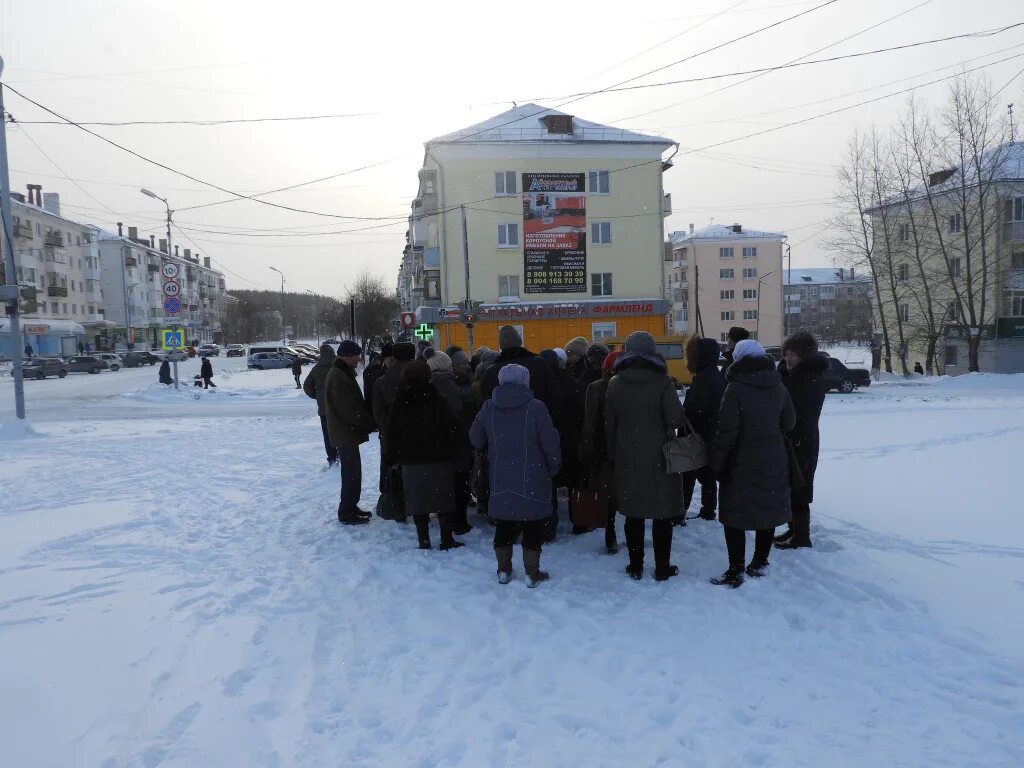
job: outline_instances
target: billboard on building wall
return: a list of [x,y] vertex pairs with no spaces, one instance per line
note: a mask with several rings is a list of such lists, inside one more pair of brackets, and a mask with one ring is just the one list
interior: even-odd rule
[[522,180],[524,267],[524,290],[526,294],[586,292],[586,242],[585,173],[523,173]]

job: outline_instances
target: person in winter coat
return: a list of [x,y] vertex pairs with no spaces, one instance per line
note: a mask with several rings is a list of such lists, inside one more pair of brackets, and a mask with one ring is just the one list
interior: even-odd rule
[[916,361],[914,367],[914,373],[923,376],[925,373],[924,369],[920,361]]
[[213,372],[212,365],[209,358],[205,356],[202,360],[200,371],[200,376],[203,382],[203,388],[208,389],[212,387],[216,388],[216,385],[212,382]]
[[616,505],[614,483],[614,471],[605,437],[605,410],[608,383],[612,377],[614,363],[622,353],[618,351],[607,353],[602,364],[602,378],[590,384],[586,391],[583,426],[579,446],[579,460],[586,477],[586,488],[606,493],[609,503],[608,520],[605,530],[605,547],[608,554],[613,555],[619,553],[615,525]]
[[[726,384],[725,377],[718,367],[720,350],[718,342],[713,339],[691,336],[687,343],[686,350],[687,369],[692,373],[692,382],[686,391],[683,406],[687,419],[709,448],[713,445],[717,430],[720,405]],[[717,480],[709,466],[683,473],[684,513],[689,509],[696,483],[701,482],[701,507],[699,515],[701,519],[712,521],[716,519],[717,495]]]
[[725,351],[721,355],[724,361],[723,366],[723,370],[728,368],[732,364],[733,360],[734,348],[739,342],[750,338],[750,334],[748,330],[742,327],[734,326],[729,329],[727,336],[727,346]]
[[338,460],[337,450],[331,442],[327,426],[325,406],[326,380],[336,358],[334,349],[329,344],[325,343],[321,345],[318,361],[308,373],[303,385],[303,389],[306,395],[312,399],[316,400],[328,466],[333,466]]
[[389,453],[386,443],[386,426],[401,384],[401,375],[404,369],[415,357],[416,351],[414,345],[408,342],[400,342],[393,345],[391,361],[384,373],[373,382],[373,392],[369,399],[373,409],[372,415],[381,435],[381,442],[382,454]]
[[783,346],[783,359],[778,368],[783,384],[789,392],[796,415],[796,424],[788,433],[804,483],[791,491],[792,520],[786,532],[775,538],[776,546],[782,549],[794,549],[812,546],[810,535],[810,505],[813,501],[813,482],[820,448],[819,421],[826,394],[824,375],[828,365],[826,357],[818,354],[817,342],[810,333],[800,332],[787,338]]
[[682,407],[664,361],[657,353],[655,339],[647,332],[637,331],[627,336],[623,353],[614,364],[615,375],[608,384],[605,411],[606,439],[614,469],[614,479],[619,511],[626,517],[625,530],[629,561],[626,571],[635,580],[643,576],[645,520],[652,520],[656,580],[664,581],[678,574],[678,568],[671,564],[672,520],[681,506],[681,478],[676,474],[667,474],[663,446],[682,423]]
[[364,395],[369,409],[373,414],[373,398],[375,382],[385,374],[393,355],[393,344],[386,343],[382,345],[380,354],[375,357],[372,354],[370,364],[365,367],[362,375]]
[[26,358],[31,359],[34,351],[32,345],[27,343],[24,348],[24,354]]
[[159,383],[166,385],[169,385],[173,384],[173,380],[171,376],[170,367],[170,363],[165,359],[160,365],[158,373]]
[[763,576],[767,567],[775,527],[790,520],[790,468],[784,436],[797,421],[790,397],[772,360],[758,342],[748,339],[738,343],[733,352],[734,363],[725,372],[728,382],[722,399],[717,433],[710,455],[710,464],[720,482],[720,521],[723,525],[730,566],[722,576],[711,580],[712,584],[738,587],[744,580],[746,530],[756,530],[754,554],[745,574],[756,577]]
[[456,382],[468,398],[470,388],[473,380],[473,376],[470,364],[470,360],[464,351],[459,350],[450,356],[452,364],[452,369]]
[[578,380],[581,386],[582,396],[585,400],[587,389],[589,385],[603,378],[603,365],[609,353],[608,347],[603,344],[595,342],[589,345],[584,357],[584,365]]
[[327,375],[325,383],[324,406],[331,444],[336,447],[341,470],[341,488],[338,516],[340,522],[347,525],[369,523],[370,514],[357,507],[361,492],[362,468],[359,445],[368,441],[370,432],[375,428],[374,420],[367,407],[356,377],[356,369],[363,350],[354,340],[344,340],[339,346],[336,359]]
[[586,364],[585,357],[590,344],[584,337],[578,336],[566,343],[564,347],[566,358],[565,368],[574,379],[579,379],[583,374]]
[[557,474],[561,462],[559,437],[546,407],[530,390],[530,370],[516,363],[507,363],[499,373],[499,384],[474,421],[469,435],[475,448],[488,451],[490,486],[489,515],[495,522],[494,546],[499,583],[505,584],[512,579],[513,544],[522,533],[523,561],[528,586],[533,587],[549,578],[549,574],[539,569],[544,522],[550,513],[551,479]]
[[445,352],[436,352],[427,362],[430,373],[430,382],[447,403],[461,425],[459,446],[452,460],[454,498],[454,511],[452,519],[452,528],[455,534],[463,535],[472,530],[472,526],[468,523],[467,514],[470,492],[469,482],[473,459],[472,447],[468,439],[468,429],[472,422],[470,405],[468,396],[459,385],[455,377],[451,359]]
[[293,358],[290,369],[294,379],[296,388],[301,388],[302,386],[300,382],[302,371],[302,360],[297,356]]
[[[564,487],[569,491],[570,519],[572,519],[572,493],[579,485],[581,468],[578,459],[579,444],[583,421],[583,410],[585,395],[578,380],[571,375],[555,350],[541,350],[540,357],[548,363],[555,376],[560,393],[562,406],[553,420],[560,437],[562,460],[561,470],[554,483],[555,488]],[[557,507],[557,494],[552,497],[553,514],[548,524],[545,541],[547,543],[554,541],[557,531],[558,520]],[[573,525],[573,533],[578,535],[589,532],[589,528]]]
[[[475,450],[474,453],[470,484],[473,495],[475,497],[478,513],[486,517],[488,513],[489,485],[486,450]],[[498,357],[498,352],[487,350],[481,353],[470,388],[469,412],[467,416],[471,423],[482,408],[485,401],[482,388],[482,379],[487,370]]]
[[530,386],[535,398],[544,403],[553,419],[557,419],[561,404],[561,394],[556,377],[549,365],[537,355],[524,348],[522,338],[517,330],[512,326],[506,325],[499,328],[499,344],[501,351],[494,363],[490,366],[482,378],[482,393],[484,400],[489,399],[498,383],[498,374],[505,365],[513,363],[523,366],[530,372]]
[[447,550],[462,547],[462,543],[453,538],[453,517],[455,502],[453,485],[454,463],[465,439],[464,427],[442,394],[432,385],[430,368],[422,361],[414,361],[403,368],[399,389],[386,427],[389,450],[387,461],[401,465],[402,483],[406,513],[413,515],[420,549],[431,549],[429,518],[432,513],[437,514],[441,532],[440,550]]

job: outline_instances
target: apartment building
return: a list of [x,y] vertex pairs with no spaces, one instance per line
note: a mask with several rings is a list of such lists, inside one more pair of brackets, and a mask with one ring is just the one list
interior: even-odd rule
[[497,328],[508,323],[518,327],[530,349],[559,346],[576,335],[592,338],[623,336],[637,329],[664,334],[667,305],[663,297],[663,218],[671,213],[671,198],[663,193],[662,174],[672,166],[668,153],[676,146],[669,139],[601,125],[561,112],[527,103],[470,127],[428,141],[409,220],[409,232],[396,287],[402,310],[416,312],[416,322],[431,327],[436,345],[468,344],[464,318],[467,293],[475,310],[475,343],[497,348]]
[[819,268],[786,269],[784,273],[784,288],[785,310],[784,331],[786,335],[797,332],[809,332],[823,342],[870,342],[873,337],[872,294],[872,281],[867,275],[857,274],[854,268],[823,267]]
[[766,346],[781,345],[783,338],[782,290],[782,259],[786,234],[747,229],[740,223],[730,225],[710,225],[704,228],[672,233],[664,253],[665,298],[669,303],[669,329],[673,334],[692,333],[725,342],[729,327],[742,326]]
[[[98,241],[102,269],[106,316],[113,325],[104,340],[105,344],[120,349],[132,344],[142,347],[158,346],[160,328],[166,328],[173,318],[189,328],[188,339],[197,342],[220,342],[222,333],[225,298],[225,281],[222,273],[212,268],[210,258],[176,246],[170,254],[166,239],[157,239],[155,235],[140,237],[137,227],[128,227],[126,236],[123,225],[119,222],[117,234],[102,232]],[[175,317],[164,311],[162,266],[166,261],[178,264],[181,310]]]
[[[37,355],[76,355],[78,343],[89,340],[108,326],[103,311],[103,297],[100,284],[101,268],[97,247],[97,228],[63,217],[58,193],[43,193],[41,185],[32,184],[27,186],[27,194],[12,193],[12,222],[13,248],[17,283],[23,286],[34,286],[37,290],[35,302],[23,302],[21,323],[23,336],[22,344],[29,344]],[[10,337],[5,324],[0,333],[0,354],[11,355]]]

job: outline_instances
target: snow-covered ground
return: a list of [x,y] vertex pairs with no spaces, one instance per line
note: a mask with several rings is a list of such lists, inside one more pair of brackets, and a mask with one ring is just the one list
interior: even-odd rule
[[[706,583],[726,565],[720,526],[696,520],[675,533],[674,558],[682,573],[669,583],[633,582],[624,575],[625,556],[601,556],[601,536],[561,537],[542,557],[554,579],[536,590],[496,584],[487,525],[477,526],[457,552],[419,552],[412,529],[380,521],[352,530],[336,523],[338,477],[325,471],[315,405],[293,387],[288,371],[247,372],[240,360],[215,359],[217,391],[173,393],[155,384],[155,367],[27,384],[30,427],[13,425],[10,377],[0,383],[0,750],[3,766],[382,766],[1020,766],[1024,757],[1024,522],[1015,483],[1024,432],[1024,377],[981,376],[883,384],[846,396],[830,394],[826,405],[812,551],[773,554],[771,576],[731,592]],[[377,442],[364,446],[364,506],[375,501]],[[194,360],[181,366],[188,379],[199,367]]]

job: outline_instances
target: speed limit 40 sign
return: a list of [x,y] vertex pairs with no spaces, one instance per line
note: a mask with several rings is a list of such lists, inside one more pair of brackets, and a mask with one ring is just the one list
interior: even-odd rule
[[180,287],[179,283],[173,280],[167,280],[163,286],[163,293],[169,297],[177,297],[180,293]]

